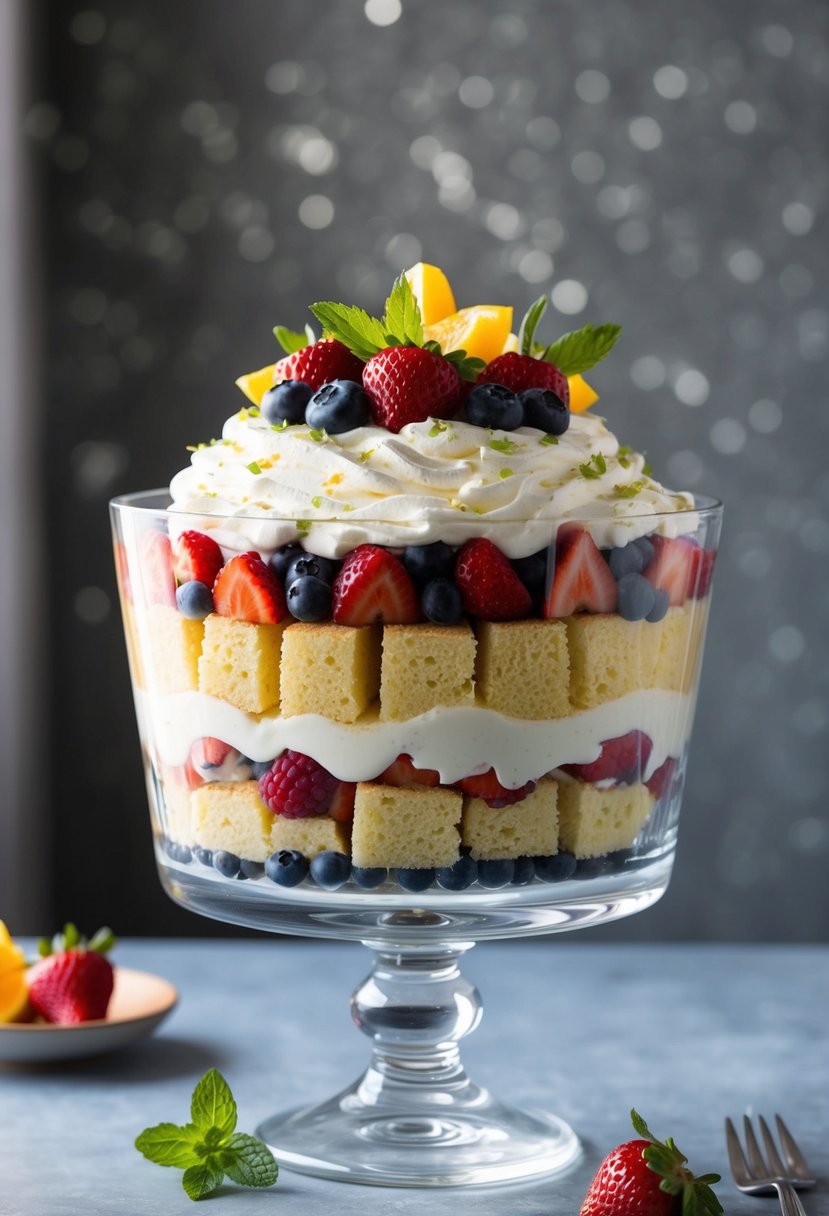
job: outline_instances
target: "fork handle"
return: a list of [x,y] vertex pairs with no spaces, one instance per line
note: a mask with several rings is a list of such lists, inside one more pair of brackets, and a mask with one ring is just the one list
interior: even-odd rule
[[779,1198],[782,1216],[807,1216],[805,1211],[794,1188],[788,1183],[777,1183],[775,1186]]

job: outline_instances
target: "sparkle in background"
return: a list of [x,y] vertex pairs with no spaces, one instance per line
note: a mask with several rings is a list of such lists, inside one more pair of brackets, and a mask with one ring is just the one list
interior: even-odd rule
[[[88,792],[85,827],[111,839],[100,882],[114,900],[127,865],[149,900],[155,891],[108,549],[105,501],[112,493],[166,483],[185,458],[185,444],[214,434],[237,403],[234,378],[275,358],[272,325],[303,326],[308,301],[334,297],[376,308],[397,271],[422,257],[446,267],[461,304],[510,301],[520,313],[542,290],[551,290],[550,334],[591,321],[621,321],[624,340],[593,377],[609,424],[624,440],[646,451],[658,475],[672,485],[723,497],[727,511],[675,880],[659,911],[627,923],[615,936],[822,938],[829,918],[826,736],[829,723],[829,464],[827,244],[829,25],[826,8],[812,0],[682,4],[624,3],[322,0],[310,6],[266,0],[201,0],[184,5],[108,0],[91,8],[51,4],[47,81],[24,121],[42,173],[48,289],[48,481],[55,580],[68,589],[54,622],[56,653],[66,656],[56,713],[64,725],[58,771]],[[194,918],[177,918],[159,894],[140,927],[196,932]],[[83,909],[85,880],[70,873],[61,878],[66,905]],[[96,701],[83,690],[105,651],[110,661]]]

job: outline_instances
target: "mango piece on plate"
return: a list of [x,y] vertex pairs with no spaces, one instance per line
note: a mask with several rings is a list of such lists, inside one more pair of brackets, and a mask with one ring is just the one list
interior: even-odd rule
[[570,409],[572,413],[580,413],[585,411],[598,400],[598,395],[592,387],[585,381],[581,375],[573,375],[568,378],[570,393]]
[[236,384],[254,405],[259,406],[266,391],[272,386],[275,364],[271,364],[257,371],[242,375],[236,380]]
[[444,272],[439,268],[430,264],[419,262],[405,272],[405,277],[419,306],[424,326],[431,325],[455,312],[456,306],[452,289]]
[[486,364],[502,352],[511,332],[513,311],[511,307],[490,305],[476,305],[458,311],[433,324],[423,325],[426,338],[437,342],[444,354],[458,350],[464,350],[468,356],[482,358]]

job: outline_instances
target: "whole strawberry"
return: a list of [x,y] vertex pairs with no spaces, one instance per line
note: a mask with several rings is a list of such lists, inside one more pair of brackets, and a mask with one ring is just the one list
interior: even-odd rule
[[283,357],[274,366],[273,384],[278,384],[285,380],[302,381],[315,390],[334,380],[343,379],[359,382],[364,364],[348,347],[336,339],[317,341]]
[[448,418],[455,414],[460,403],[461,379],[454,365],[435,352],[416,346],[391,346],[380,351],[368,360],[362,372],[362,383],[371,399],[375,423],[397,434],[408,423],[427,421],[429,417]]
[[114,976],[112,965],[105,956],[117,940],[108,928],[101,928],[90,941],[81,937],[74,925],[67,923],[62,934],[57,935],[50,941],[44,938],[39,945],[40,959],[28,970],[29,1000],[36,1013],[50,1023],[66,1025],[105,1018],[113,988]]
[[720,1175],[712,1174],[696,1177],[686,1167],[687,1160],[670,1137],[663,1142],[656,1139],[636,1110],[631,1110],[632,1123],[640,1138],[625,1143],[612,1150],[602,1162],[588,1190],[578,1216],[701,1216],[705,1213],[717,1216],[724,1211],[709,1185],[720,1180]]
[[507,352],[498,356],[488,364],[479,375],[479,383],[495,382],[502,385],[517,394],[531,388],[547,389],[552,391],[564,405],[569,405],[570,392],[567,376],[554,364],[532,355],[515,352]]

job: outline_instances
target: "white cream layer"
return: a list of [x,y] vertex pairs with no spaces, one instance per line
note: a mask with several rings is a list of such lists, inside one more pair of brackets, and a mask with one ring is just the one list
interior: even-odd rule
[[286,748],[310,755],[341,780],[355,781],[375,779],[399,754],[408,753],[417,767],[436,769],[445,784],[494,767],[501,783],[512,789],[568,763],[589,763],[598,758],[602,742],[640,729],[654,742],[646,779],[670,756],[679,757],[689,739],[696,695],[653,689],[634,692],[598,707],[560,719],[536,722],[517,719],[480,707],[437,708],[405,722],[381,722],[375,719],[348,726],[318,715],[298,715],[287,719],[275,714],[249,715],[225,702],[197,692],[166,695],[138,693],[137,718],[149,744],[165,763],[175,766],[186,762],[193,742],[202,737],[219,738],[255,761],[271,760]]

